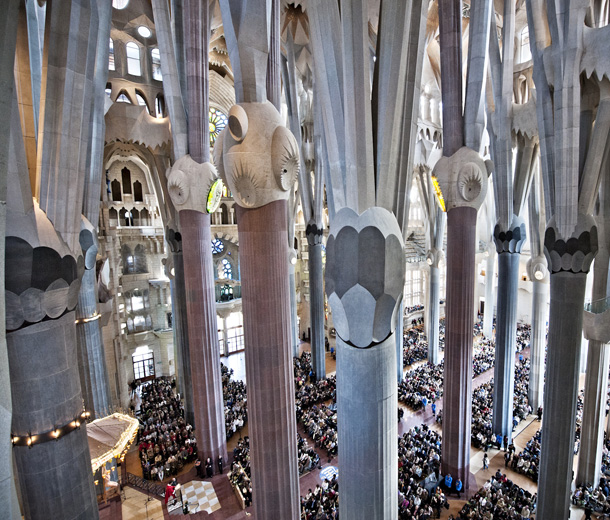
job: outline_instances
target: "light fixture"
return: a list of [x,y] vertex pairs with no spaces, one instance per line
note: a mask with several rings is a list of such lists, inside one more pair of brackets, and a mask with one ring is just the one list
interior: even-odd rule
[[137,30],[139,35],[143,37],[144,38],[149,38],[152,34],[152,32],[148,27],[144,26],[139,26]]
[[445,211],[446,213],[446,208],[444,199],[440,185],[436,176],[432,176],[432,181],[435,194],[440,207],[444,213]]
[[543,279],[544,278],[544,274],[541,270],[537,270],[534,274],[535,279],[539,281]]

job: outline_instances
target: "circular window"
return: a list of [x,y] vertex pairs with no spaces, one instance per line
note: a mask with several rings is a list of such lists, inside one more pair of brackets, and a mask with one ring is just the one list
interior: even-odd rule
[[220,132],[226,127],[227,123],[227,116],[223,113],[217,109],[211,108],[209,112],[209,124],[210,142],[210,146],[213,147],[216,140]]
[[139,35],[143,37],[144,38],[149,38],[152,34],[151,30],[148,27],[144,26],[139,26],[137,30],[138,30]]

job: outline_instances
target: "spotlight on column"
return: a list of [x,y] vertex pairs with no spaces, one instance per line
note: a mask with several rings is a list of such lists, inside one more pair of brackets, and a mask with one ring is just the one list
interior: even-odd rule
[[291,249],[288,256],[289,256],[289,260],[290,264],[295,265],[296,265],[297,261],[297,255],[295,250],[293,249]]
[[540,281],[541,280],[544,278],[544,274],[541,270],[537,270],[534,275],[535,279]]

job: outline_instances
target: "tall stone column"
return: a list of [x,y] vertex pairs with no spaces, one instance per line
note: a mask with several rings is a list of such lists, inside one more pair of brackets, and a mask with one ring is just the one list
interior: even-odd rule
[[188,337],[188,329],[186,295],[184,276],[184,263],[182,249],[182,234],[169,227],[166,231],[166,239],[171,249],[171,269],[169,274],[172,302],[172,323],[175,349],[176,353],[176,370],[179,390],[184,399],[185,417],[190,424],[195,425],[190,356]]
[[429,318],[428,331],[428,362],[436,365],[440,362],[439,339],[439,325],[440,303],[440,279],[439,264],[442,257],[442,251],[436,249],[432,249],[429,254],[427,260],[429,267],[429,310],[428,314]]
[[309,257],[308,261],[309,273],[309,285],[311,328],[311,340],[312,362],[313,370],[317,380],[326,379],[325,354],[324,311],[324,291],[322,257],[322,229],[318,228],[312,219],[308,225],[306,231],[307,236]]
[[[296,283],[295,266],[292,262],[292,255],[289,251],[289,264],[288,268],[289,272],[289,298],[286,303],[289,308],[289,312],[291,319],[291,341],[292,357],[298,357],[299,339],[297,324],[297,315],[296,292]],[[296,255],[295,257],[294,256],[296,262]]]
[[291,339],[291,319],[288,304],[289,295],[287,201],[298,175],[299,155],[294,136],[284,127],[279,113],[270,102],[249,102],[232,106],[229,115],[229,124],[217,139],[214,151],[216,163],[236,201],[239,239],[248,404],[248,421],[254,509],[257,520],[296,520],[300,517],[293,370]]
[[397,382],[400,383],[404,380],[404,309],[404,299],[400,306],[395,334],[396,338],[396,354]]
[[326,289],[337,333],[337,394],[339,459],[342,463],[338,481],[341,489],[340,517],[357,520],[385,520],[397,518],[397,423],[396,419],[397,399],[395,340],[394,336],[403,294],[405,266],[404,244],[399,226],[393,214],[381,207],[371,207],[360,215],[349,208],[342,208],[334,217],[327,243]]
[[490,247],[487,253],[485,279],[485,306],[483,320],[483,334],[487,340],[488,339],[492,338],[493,332],[494,306],[495,298],[494,294],[495,274],[495,251]]
[[455,478],[460,478],[466,487],[474,481],[470,471],[471,409],[473,332],[475,307],[474,300],[476,233],[477,212],[486,196],[490,165],[482,160],[479,154],[468,148],[462,147],[450,157],[442,157],[434,168],[447,205],[447,272],[444,371],[442,473],[450,473]]
[[529,404],[535,412],[543,404],[543,395],[546,348],[547,340],[546,336],[548,315],[547,306],[549,295],[549,276],[546,259],[542,256],[528,261],[528,274],[533,283],[531,328],[530,345],[530,374],[528,392]]
[[84,257],[84,271],[76,311],[77,348],[80,379],[85,408],[93,417],[98,418],[109,414],[111,406],[107,368],[97,306],[97,287],[96,270],[97,238],[91,225],[87,222],[83,227],[79,238]]
[[494,238],[498,254],[498,293],[495,360],[494,371],[493,417],[492,424],[493,432],[512,439],[513,419],[514,375],[516,347],[517,309],[520,253],[522,245],[525,240],[525,225],[522,218],[513,216],[510,229],[506,231],[501,230],[498,224],[494,230]]
[[591,217],[580,215],[575,231],[567,241],[560,237],[553,218],[549,223],[545,236],[544,246],[551,273],[551,303],[549,321],[547,364],[544,398],[544,418],[542,426],[540,474],[545,477],[539,480],[538,517],[543,518],[568,518],[571,491],[576,407],[577,400],[581,343],[582,339],[583,309],[587,274],[597,250],[597,230]]

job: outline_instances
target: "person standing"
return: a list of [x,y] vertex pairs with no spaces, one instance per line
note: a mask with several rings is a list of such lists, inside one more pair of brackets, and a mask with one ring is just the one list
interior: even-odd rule
[[483,460],[483,467],[484,469],[488,469],[489,465],[489,461],[487,453],[484,453]]
[[212,478],[213,474],[213,465],[210,457],[209,456],[206,460],[205,466],[206,468],[206,474],[207,478]]
[[436,405],[434,401],[431,405],[431,409],[432,411],[433,417],[436,417]]
[[459,499],[461,498],[461,494],[463,487],[463,485],[461,479],[458,478],[455,484],[455,489],[457,493]]

